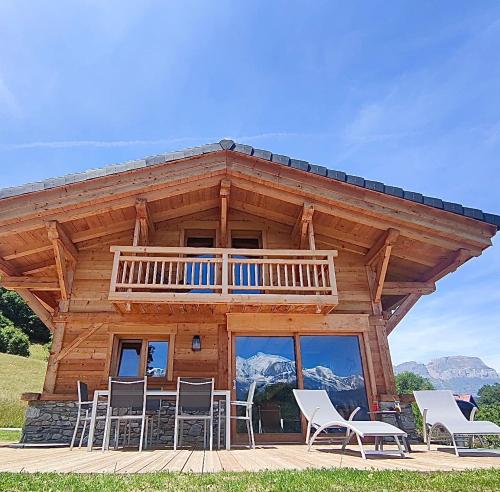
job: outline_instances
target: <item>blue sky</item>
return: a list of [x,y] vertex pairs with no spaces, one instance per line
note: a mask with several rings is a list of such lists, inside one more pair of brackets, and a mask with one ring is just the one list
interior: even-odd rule
[[[8,186],[230,137],[249,144],[435,196],[500,213],[498,178],[500,149],[500,3],[493,1],[392,2],[204,1],[106,1],[33,2],[1,0],[0,9],[0,186]],[[438,284],[438,293],[422,299],[390,338],[394,361],[416,360],[425,362],[436,356],[459,354],[479,356],[499,371],[500,367],[500,248],[493,248]]]

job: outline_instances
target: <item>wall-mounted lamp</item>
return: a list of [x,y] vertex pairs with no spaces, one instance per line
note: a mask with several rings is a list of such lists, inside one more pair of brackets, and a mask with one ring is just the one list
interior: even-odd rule
[[192,341],[192,350],[195,352],[201,351],[201,337],[198,335],[194,335]]

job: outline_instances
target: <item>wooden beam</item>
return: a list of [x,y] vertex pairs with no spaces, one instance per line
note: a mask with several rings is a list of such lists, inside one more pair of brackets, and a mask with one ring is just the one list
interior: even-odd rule
[[66,347],[57,354],[56,361],[58,362],[68,355],[73,351],[86,340],[94,334],[98,330],[105,324],[103,323],[97,323],[89,328],[81,334]]
[[231,184],[230,180],[222,179],[220,187],[220,247],[228,247],[228,226],[227,228],[229,203],[230,189]]
[[43,291],[56,291],[60,290],[58,278],[48,277],[15,276],[5,276],[0,279],[0,284],[4,287],[11,290],[20,289],[29,289]]
[[147,200],[143,198],[138,198],[135,205],[136,211],[136,220],[134,234],[134,245],[148,245],[150,236],[155,230],[155,226],[150,213]]
[[392,247],[395,243],[400,234],[399,230],[392,228],[390,228],[380,236],[376,242],[370,249],[367,254],[365,258],[365,264],[370,265],[374,263],[380,253],[381,254],[388,246]]
[[43,389],[44,393],[54,393],[56,382],[58,363],[57,359],[56,359],[62,348],[65,328],[65,323],[56,323],[53,332],[52,342],[48,361]]
[[52,245],[42,245],[37,247],[26,250],[21,251],[17,251],[4,257],[5,260],[10,260],[24,257],[29,256],[35,254],[51,251],[52,249]]
[[461,265],[473,256],[472,252],[466,249],[460,249],[453,253],[450,257],[445,259],[439,263],[426,274],[424,280],[431,282],[435,282],[448,274],[453,272]]
[[48,221],[47,226],[48,237],[54,246],[54,241],[60,241],[61,246],[64,250],[67,257],[69,261],[76,263],[78,258],[78,251],[60,223],[56,221]]
[[51,241],[54,249],[55,264],[60,286],[61,295],[61,299],[65,301],[69,300],[71,293],[75,266],[77,261],[78,251],[69,238],[59,223],[55,221],[51,221],[46,224],[49,241]]
[[27,289],[16,289],[16,292],[20,295],[33,311],[47,327],[51,332],[54,332],[55,326],[52,320],[51,313],[47,309],[34,294]]
[[0,257],[0,275],[7,276],[14,276],[18,275],[16,270],[9,262],[4,259]]
[[386,325],[386,331],[387,335],[389,335],[409,311],[416,303],[420,299],[421,295],[419,294],[409,294],[403,301],[399,306],[388,319]]
[[419,294],[421,295],[430,294],[434,292],[436,288],[434,282],[385,282],[383,287],[382,294],[385,295],[398,295]]
[[[53,259],[51,260],[47,260],[29,266],[23,267],[28,269],[26,270],[23,269],[21,273],[25,276],[29,276],[35,274],[40,273],[53,268],[56,266]],[[53,245],[52,248],[53,250]]]
[[292,232],[292,236],[298,243],[300,249],[303,249],[306,243],[307,236],[308,232],[308,226],[312,219],[314,212],[314,205],[309,202],[304,202],[300,214],[295,223]]

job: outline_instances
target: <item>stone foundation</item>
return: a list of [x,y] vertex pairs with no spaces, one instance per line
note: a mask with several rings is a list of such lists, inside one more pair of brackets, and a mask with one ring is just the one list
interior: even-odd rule
[[[29,402],[22,434],[21,443],[57,443],[70,444],[77,418],[77,405],[73,402],[49,401],[38,400]],[[157,412],[154,413],[153,424],[153,445],[173,446],[175,411],[175,402],[165,402],[160,414],[160,425],[158,426]],[[203,445],[204,433],[203,421],[184,421],[184,428],[182,444],[193,446]],[[130,422],[130,446],[137,446],[140,438],[140,420]],[[98,419],[94,437],[94,446],[101,446],[104,433],[104,419]],[[217,447],[217,435],[218,405],[216,404],[214,410],[214,447]],[[224,442],[224,408],[221,403],[222,410],[221,427],[221,446]],[[106,410],[106,404],[99,404],[97,416],[105,416]],[[81,421],[77,438],[77,444],[84,426]],[[124,432],[120,432],[120,445],[123,445]],[[110,446],[114,445],[114,433],[112,429]],[[83,444],[87,445],[88,425]]]

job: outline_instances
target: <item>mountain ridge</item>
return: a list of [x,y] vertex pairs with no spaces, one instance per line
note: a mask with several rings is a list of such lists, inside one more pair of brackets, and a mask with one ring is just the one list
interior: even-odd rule
[[494,369],[488,366],[478,357],[460,356],[447,356],[433,359],[426,364],[414,361],[408,361],[394,366],[395,375],[407,371],[417,374],[430,380],[433,385],[436,389],[449,389],[457,393],[464,393],[476,395],[481,387],[487,384],[491,384],[500,383],[500,374]]

